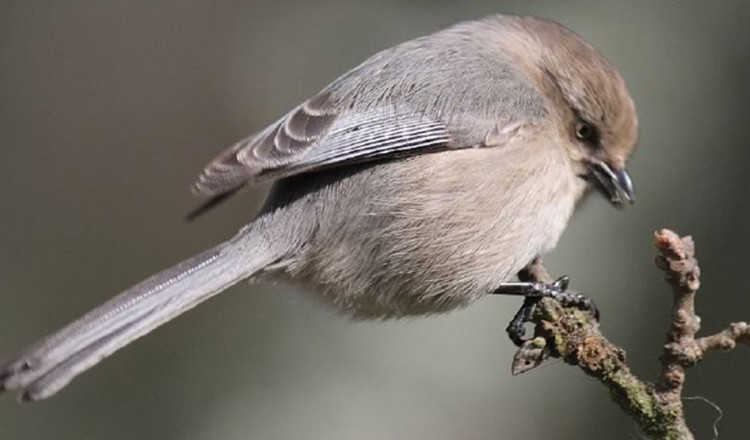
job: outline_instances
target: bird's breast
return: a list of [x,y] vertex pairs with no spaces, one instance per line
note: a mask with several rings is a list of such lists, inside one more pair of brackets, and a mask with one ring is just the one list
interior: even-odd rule
[[[358,317],[394,317],[442,312],[468,304],[510,279],[536,256],[550,250],[557,242],[574,208],[575,198],[563,167],[546,162],[540,167],[518,161],[512,152],[471,149],[418,156],[410,159],[364,167],[356,172],[342,173],[340,177],[328,175],[322,183],[307,182],[321,187],[306,190],[306,196],[297,201],[300,214],[291,217],[310,222],[310,235],[292,259],[286,274],[306,285],[327,302]],[[315,216],[309,216],[313,205]]]

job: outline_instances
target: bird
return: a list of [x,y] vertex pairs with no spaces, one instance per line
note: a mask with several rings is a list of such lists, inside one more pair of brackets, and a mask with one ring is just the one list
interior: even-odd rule
[[244,188],[272,182],[272,188],[260,212],[232,238],[134,285],[71,323],[34,344],[0,366],[0,391],[16,391],[21,400],[40,400],[54,395],[74,378],[132,341],[243,280],[282,280],[300,284],[333,309],[357,319],[384,319],[431,315],[462,308],[489,294],[564,295],[567,278],[550,285],[514,281],[515,276],[555,247],[576,207],[591,193],[600,192],[618,207],[634,200],[633,183],[626,166],[638,144],[638,119],[635,104],[620,73],[601,53],[581,37],[555,21],[533,17],[497,14],[452,26],[381,51],[338,78],[261,131],[234,144],[207,165],[194,184],[194,192],[208,198],[200,213]]

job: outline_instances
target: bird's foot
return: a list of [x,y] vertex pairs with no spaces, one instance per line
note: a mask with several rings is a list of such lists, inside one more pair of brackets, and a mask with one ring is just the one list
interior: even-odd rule
[[550,298],[559,302],[565,307],[576,307],[591,313],[598,322],[600,313],[594,302],[587,296],[574,292],[568,291],[569,279],[566,275],[549,284],[540,282],[529,282],[505,283],[492,292],[493,294],[514,295],[524,295],[524,302],[505,330],[514,344],[520,347],[525,340],[526,331],[525,324],[531,321],[535,307],[542,298]]

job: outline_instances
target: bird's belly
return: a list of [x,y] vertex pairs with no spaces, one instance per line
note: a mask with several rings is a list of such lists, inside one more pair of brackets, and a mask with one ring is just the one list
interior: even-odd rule
[[[385,318],[439,313],[467,305],[508,281],[537,255],[554,247],[574,207],[574,197],[559,197],[553,192],[546,193],[534,188],[532,179],[517,179],[511,187],[499,177],[481,169],[482,164],[476,164],[477,169],[458,180],[448,180],[440,162],[425,156],[417,160],[373,167],[327,184],[325,192],[311,191],[307,203],[318,207],[312,235],[288,266],[286,274],[335,308],[360,318]],[[461,166],[461,155],[473,152],[452,151],[449,166]]]
[[372,228],[349,234],[335,245],[318,249],[302,276],[295,277],[308,286],[309,290],[336,309],[359,318],[391,318],[440,313],[466,306],[510,280],[537,255],[539,247],[521,235],[516,235],[502,229],[480,228],[435,234],[442,226],[424,222],[424,229],[410,229],[407,233],[399,225],[400,234],[391,232],[392,224],[378,229]]

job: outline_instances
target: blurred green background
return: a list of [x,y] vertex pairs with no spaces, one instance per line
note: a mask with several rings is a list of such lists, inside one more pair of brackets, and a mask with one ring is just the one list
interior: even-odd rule
[[[548,263],[554,273],[571,275],[573,287],[594,296],[602,311],[604,332],[627,349],[631,364],[642,377],[656,379],[670,296],[653,264],[652,232],[664,226],[696,237],[704,276],[698,306],[705,331],[716,331],[731,320],[750,319],[750,205],[749,200],[750,2],[743,0],[659,2],[631,1],[279,1],[4,1],[0,5],[0,355],[7,356],[143,277],[230,236],[253,215],[264,191],[249,191],[196,222],[188,225],[182,216],[198,203],[187,189],[205,162],[226,146],[259,129],[373,52],[460,21],[498,12],[531,14],[556,19],[590,40],[620,68],[641,112],[641,145],[630,167],[639,193],[634,207],[619,212],[595,197],[580,210]],[[0,399],[0,439],[570,439],[638,439],[639,433],[597,383],[559,361],[516,379],[508,373],[513,350],[503,331],[519,300],[494,296],[446,316],[382,323],[353,323],[322,308],[289,286],[241,285],[145,338],[88,373],[50,401],[20,406],[8,395]],[[747,395],[750,385],[750,350],[711,356],[689,373],[686,395],[703,395],[724,408],[719,430],[723,439],[747,439],[750,425]],[[704,403],[689,401],[689,421],[699,439],[711,438],[716,411]]]

